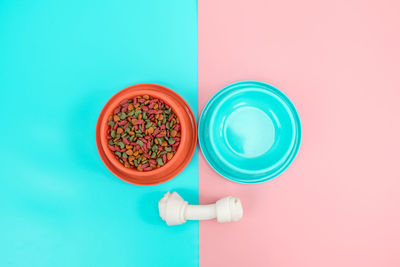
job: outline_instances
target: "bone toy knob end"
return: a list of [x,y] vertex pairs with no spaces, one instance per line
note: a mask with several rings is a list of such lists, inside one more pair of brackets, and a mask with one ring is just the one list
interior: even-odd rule
[[217,201],[216,203],[207,205],[188,205],[188,202],[183,200],[176,192],[171,193],[167,192],[159,202],[159,209],[160,217],[169,225],[175,225],[184,223],[188,220],[207,220],[216,218],[218,222],[226,222],[237,221],[241,219],[243,215],[243,211],[240,199],[231,196],[225,197]]

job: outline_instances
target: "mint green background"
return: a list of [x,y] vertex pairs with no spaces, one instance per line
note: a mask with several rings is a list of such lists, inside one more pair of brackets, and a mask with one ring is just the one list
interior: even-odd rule
[[180,0],[167,1],[159,0],[126,0],[54,1],[0,0],[0,117],[1,121],[0,192],[0,266],[198,266],[198,223],[190,222],[180,226],[167,227],[158,216],[157,202],[167,190],[176,190],[188,201],[196,203],[198,198],[198,174],[197,151],[187,168],[178,176],[165,184],[149,187],[140,187],[123,182],[109,172],[99,158],[95,143],[95,124],[101,108],[112,95],[129,85],[145,82],[162,84],[178,92],[197,115],[197,5],[196,1]]

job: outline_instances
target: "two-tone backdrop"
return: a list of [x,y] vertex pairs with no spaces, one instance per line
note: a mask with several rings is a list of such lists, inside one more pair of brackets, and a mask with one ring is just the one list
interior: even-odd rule
[[[400,267],[400,171],[399,167],[400,135],[400,49],[400,4],[396,1],[330,0],[326,1],[202,0],[97,1],[3,0],[0,4],[0,141],[0,266],[100,266],[193,266],[352,267]],[[184,171],[171,181],[157,186],[143,187],[128,184],[115,177],[106,169],[97,153],[94,135],[96,121],[102,107],[113,94],[132,84],[147,82],[162,84],[179,93],[188,103],[197,117],[209,98],[222,87],[239,80],[258,80],[272,84],[288,95],[296,106],[303,124],[303,140],[298,156],[288,170],[277,178],[262,184],[244,185],[229,181],[216,174],[207,164],[198,150]],[[157,203],[164,193],[177,190],[188,202],[207,204],[229,194],[241,198],[244,206],[244,218],[238,223],[219,224],[214,221],[192,222],[169,228],[158,216]]]

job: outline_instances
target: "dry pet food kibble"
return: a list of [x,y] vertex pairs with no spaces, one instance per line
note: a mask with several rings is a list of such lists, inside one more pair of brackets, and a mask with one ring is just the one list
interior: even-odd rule
[[144,95],[121,101],[119,106],[115,108],[113,115],[109,117],[108,122],[109,128],[107,134],[108,146],[115,156],[125,167],[136,169],[139,171],[150,171],[164,165],[172,159],[175,154],[180,143],[181,133],[179,119],[168,105],[161,100],[148,95]]

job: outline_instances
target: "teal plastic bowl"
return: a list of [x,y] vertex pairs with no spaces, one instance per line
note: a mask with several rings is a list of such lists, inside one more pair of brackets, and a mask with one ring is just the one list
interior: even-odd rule
[[276,88],[268,84],[255,81],[243,81],[226,86],[211,98],[202,112],[199,124],[199,144],[205,158],[215,171],[224,177],[240,183],[258,183],[266,181],[279,175],[289,166],[294,159],[299,149],[301,138],[301,123],[297,111],[289,98]]

